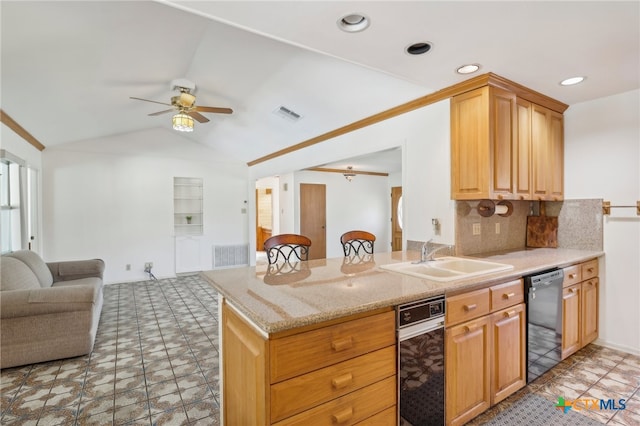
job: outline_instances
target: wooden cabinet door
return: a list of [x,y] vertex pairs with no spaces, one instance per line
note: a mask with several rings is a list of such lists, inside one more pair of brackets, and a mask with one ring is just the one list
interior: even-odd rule
[[595,340],[598,336],[598,290],[599,282],[597,277],[581,283],[582,296],[582,340],[581,344],[583,347]]
[[446,425],[462,425],[490,407],[490,355],[491,343],[490,316],[488,315],[450,328],[445,331],[445,347],[446,421]]
[[489,139],[491,158],[490,171],[491,175],[490,194],[490,199],[510,199],[514,197],[514,170],[513,153],[515,141],[514,128],[516,109],[516,97],[514,93],[501,89],[491,87],[490,95]]
[[[268,358],[267,349],[268,351],[267,341],[242,320],[228,305],[224,303],[222,313],[222,349],[223,353],[222,364],[224,381],[223,392],[223,409],[224,425],[265,425],[269,423],[268,405],[266,404],[268,392],[267,363]],[[233,360],[233,362],[224,362],[227,360]]]
[[518,98],[516,99],[516,115],[514,127],[513,165],[513,191],[516,199],[524,200],[528,200],[532,199],[532,177],[531,154],[531,102]]
[[563,115],[554,111],[549,111],[548,118],[549,127],[548,136],[548,149],[549,157],[547,195],[547,200],[558,201],[563,200],[564,164],[564,130]]
[[563,289],[562,304],[562,359],[564,359],[581,348],[581,320],[580,316],[581,306],[581,284],[577,284]]
[[526,364],[526,323],[525,304],[520,304],[492,314],[492,385],[492,405],[501,401],[517,390],[525,386],[527,373]]
[[563,137],[563,115],[538,105],[532,104],[531,126],[532,178],[532,193],[533,199],[558,201],[563,199],[564,142]]
[[487,198],[489,189],[489,172],[490,168],[489,147],[489,86],[455,96],[451,100],[451,199],[476,199]]

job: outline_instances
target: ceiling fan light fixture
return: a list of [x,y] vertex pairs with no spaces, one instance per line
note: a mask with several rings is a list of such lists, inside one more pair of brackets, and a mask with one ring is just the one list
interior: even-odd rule
[[194,121],[192,117],[186,114],[181,112],[173,116],[172,121],[173,129],[178,131],[185,132],[192,132],[194,129]]
[[353,170],[353,168],[352,166],[348,166],[347,169],[348,170],[344,172],[343,175],[347,181],[351,182],[352,180],[356,175],[352,170]]

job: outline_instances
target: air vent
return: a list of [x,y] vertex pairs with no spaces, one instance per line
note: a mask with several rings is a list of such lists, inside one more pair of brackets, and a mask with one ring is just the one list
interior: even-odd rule
[[299,114],[289,109],[284,106],[281,106],[273,112],[273,113],[291,121],[295,122],[302,118],[303,117]]

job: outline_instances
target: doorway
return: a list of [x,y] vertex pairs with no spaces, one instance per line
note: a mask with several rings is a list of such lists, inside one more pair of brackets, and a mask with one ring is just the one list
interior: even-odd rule
[[322,184],[310,184],[300,183],[300,233],[306,236],[311,240],[312,244],[309,251],[309,259],[322,259],[326,258],[326,185]]
[[271,188],[256,188],[256,208],[257,212],[256,217],[256,251],[264,251],[264,241],[272,235],[273,227],[273,201]]
[[391,247],[392,251],[402,251],[403,230],[402,232],[403,225],[402,218],[402,205],[401,201],[402,197],[402,187],[391,187],[391,220],[392,224]]

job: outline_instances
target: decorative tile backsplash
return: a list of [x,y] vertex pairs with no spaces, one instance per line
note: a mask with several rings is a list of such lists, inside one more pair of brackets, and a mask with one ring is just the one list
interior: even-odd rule
[[[526,245],[527,215],[539,215],[539,201],[510,201],[514,208],[510,216],[506,217],[495,214],[489,217],[483,217],[478,212],[479,200],[456,202],[456,254],[461,255],[470,255],[498,251],[524,249]],[[558,216],[558,247],[589,250],[603,250],[603,226],[602,199],[576,199],[556,202],[546,202],[546,216]],[[479,235],[473,235],[474,224],[479,224],[480,231]]]

